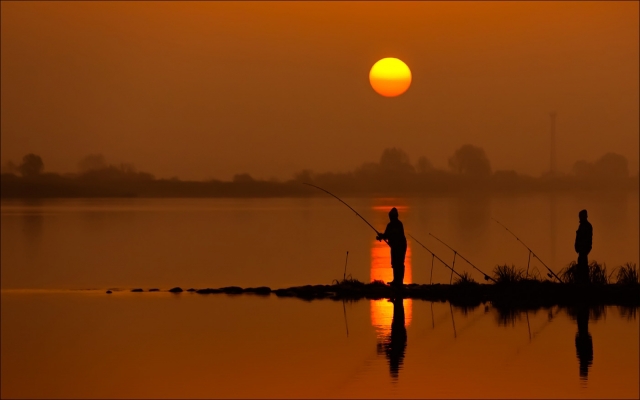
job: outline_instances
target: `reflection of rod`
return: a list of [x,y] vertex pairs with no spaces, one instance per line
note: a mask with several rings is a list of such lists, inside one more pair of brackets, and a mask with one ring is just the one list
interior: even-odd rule
[[[382,234],[374,227],[363,217],[354,209],[341,199],[335,195],[328,191],[324,189],[314,185],[307,183],[303,183],[303,184],[314,187],[330,195],[338,200],[350,209],[368,225],[375,231],[377,235],[378,235]],[[383,240],[388,244],[388,240],[384,239]]]
[[531,336],[531,332],[529,318],[528,310],[526,310],[526,316],[528,329],[529,337],[529,338],[530,343],[532,338]]
[[452,321],[454,333],[454,338],[457,338],[456,328],[455,326],[455,322],[453,314],[453,311],[451,303],[450,302],[450,306]]
[[[554,319],[553,310],[551,307],[549,310],[548,319],[535,333],[534,331],[532,335],[530,331],[529,332],[529,342],[520,347],[516,350],[516,354],[520,352],[521,349],[532,343],[532,339],[535,339],[537,335],[541,333],[546,327],[552,323]],[[528,320],[528,310],[527,312],[527,322]],[[556,310],[559,311],[559,307],[557,307]]]
[[464,257],[454,249],[448,245],[440,239],[436,237],[433,234],[429,233],[429,235],[430,235],[440,242],[453,251],[454,251],[454,260],[455,258],[455,254],[460,255],[460,257],[475,269],[484,275],[484,279],[487,280],[491,280],[496,283],[496,280],[487,275],[467,259]]
[[492,218],[493,220],[504,228],[512,235],[526,248],[530,251],[530,255],[532,255],[539,260],[542,264],[542,265],[546,267],[549,272],[548,276],[551,277],[551,274],[560,282],[562,283],[562,281],[539,257],[520,239],[510,230],[504,225],[498,221],[496,219]]
[[348,324],[346,312],[345,300],[343,298],[343,309],[345,322],[346,330],[347,337],[349,337]]
[[485,313],[476,315],[474,319],[472,320],[466,325],[461,328],[461,333],[470,328],[486,315]]
[[426,250],[430,253],[431,253],[433,257],[437,258],[442,264],[448,268],[454,273],[455,272],[462,280],[462,276],[440,258],[436,255],[424,245],[416,239],[413,235],[409,234],[410,237]]
[[435,327],[434,317],[433,310],[433,302],[431,302],[431,308],[432,324],[432,329],[436,328]]

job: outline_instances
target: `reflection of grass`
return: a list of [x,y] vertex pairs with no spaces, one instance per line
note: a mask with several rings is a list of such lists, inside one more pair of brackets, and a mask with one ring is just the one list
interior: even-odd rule
[[456,278],[454,282],[454,285],[463,285],[474,284],[476,283],[474,279],[472,278],[468,272],[464,271],[465,272],[462,272],[461,276]]
[[640,283],[639,278],[638,271],[637,267],[635,263],[627,263],[619,267],[618,266],[617,279],[617,283],[627,285],[636,285]]
[[519,282],[524,279],[525,271],[523,270],[517,270],[514,265],[510,266],[506,265],[497,265],[494,269],[493,273],[497,283],[504,283],[506,284]]
[[[603,285],[609,283],[609,277],[607,274],[606,264],[598,262],[594,260],[588,266],[588,275],[589,283]],[[569,265],[560,271],[559,275],[565,283],[578,283],[578,264],[573,260]]]
[[524,308],[522,309],[511,307],[496,307],[497,312],[496,319],[499,326],[514,326],[517,321],[521,319],[521,315],[524,311]]
[[620,305],[622,306],[618,306],[618,310],[621,317],[622,318],[624,318],[629,321],[631,320],[635,320],[637,315],[637,311],[638,309],[637,307]]

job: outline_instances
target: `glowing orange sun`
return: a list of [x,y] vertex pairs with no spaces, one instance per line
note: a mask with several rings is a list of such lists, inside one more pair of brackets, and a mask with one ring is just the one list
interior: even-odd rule
[[412,79],[411,71],[404,62],[396,58],[383,58],[375,63],[371,69],[369,74],[369,78],[372,88],[379,94],[386,97],[395,97],[405,92],[410,86]]

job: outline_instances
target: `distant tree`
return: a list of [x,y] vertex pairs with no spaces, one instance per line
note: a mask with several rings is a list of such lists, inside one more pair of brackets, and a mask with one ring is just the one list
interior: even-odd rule
[[305,169],[301,171],[294,174],[293,180],[297,182],[304,183],[312,183],[313,179],[313,172],[309,169]]
[[614,153],[607,153],[593,163],[582,160],[577,161],[573,166],[572,170],[576,177],[602,179],[618,179],[627,178],[629,175],[628,161],[624,156]]
[[19,171],[23,177],[33,177],[41,174],[44,168],[44,165],[41,157],[32,153],[31,153],[24,156],[22,162],[18,168]]
[[12,161],[10,160],[8,161],[2,165],[1,170],[0,172],[4,174],[14,174],[18,172],[19,172],[18,166]]
[[593,175],[593,164],[584,160],[579,160],[574,163],[572,170],[573,174],[577,176],[578,177],[589,177]]
[[81,173],[83,173],[94,170],[98,170],[107,168],[107,164],[105,159],[102,154],[90,154],[81,159],[78,163],[78,168]]
[[382,171],[385,171],[397,173],[401,173],[414,172],[415,168],[411,165],[409,157],[403,150],[394,147],[385,149],[382,154],[380,159],[379,166]]
[[420,156],[422,157],[419,157],[416,164],[416,168],[417,172],[421,173],[425,173],[430,171],[433,170],[433,166],[431,162],[424,156]]
[[234,183],[250,183],[255,181],[255,180],[250,174],[246,173],[241,173],[243,174],[238,174],[234,175],[233,180]]
[[522,181],[518,173],[514,170],[498,170],[493,173],[492,180],[499,186],[506,188],[514,188]]
[[448,159],[449,165],[453,172],[470,176],[485,177],[491,175],[491,169],[490,162],[482,148],[468,144],[464,144]]
[[598,177],[605,178],[627,178],[629,175],[628,161],[624,156],[614,153],[607,153],[594,162],[594,172]]
[[514,170],[496,170],[493,175],[496,179],[505,180],[515,180],[519,178],[519,177],[518,173]]
[[155,179],[152,174],[144,172],[138,172],[133,164],[127,163],[122,163],[118,165],[109,165],[103,168],[93,169],[89,169],[80,175],[80,179],[92,181],[146,181]]

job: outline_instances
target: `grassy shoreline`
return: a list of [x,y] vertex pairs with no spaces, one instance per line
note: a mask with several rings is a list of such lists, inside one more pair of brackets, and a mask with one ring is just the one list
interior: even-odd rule
[[[296,298],[307,301],[327,299],[337,301],[350,301],[401,298],[443,302],[447,301],[454,305],[466,307],[475,307],[488,302],[500,307],[531,309],[555,306],[586,306],[615,305],[640,308],[640,284],[575,284],[528,280],[512,283],[481,284],[473,282],[450,284],[409,284],[402,287],[392,287],[380,281],[366,283],[351,279],[347,279],[330,285],[306,285],[272,290],[268,287],[244,288],[233,286],[218,288],[186,289],[176,287],[168,291],[177,294],[224,294],[231,295],[250,294],[262,296],[274,295],[283,298]],[[144,290],[137,287],[130,292],[158,292],[158,289]]]

